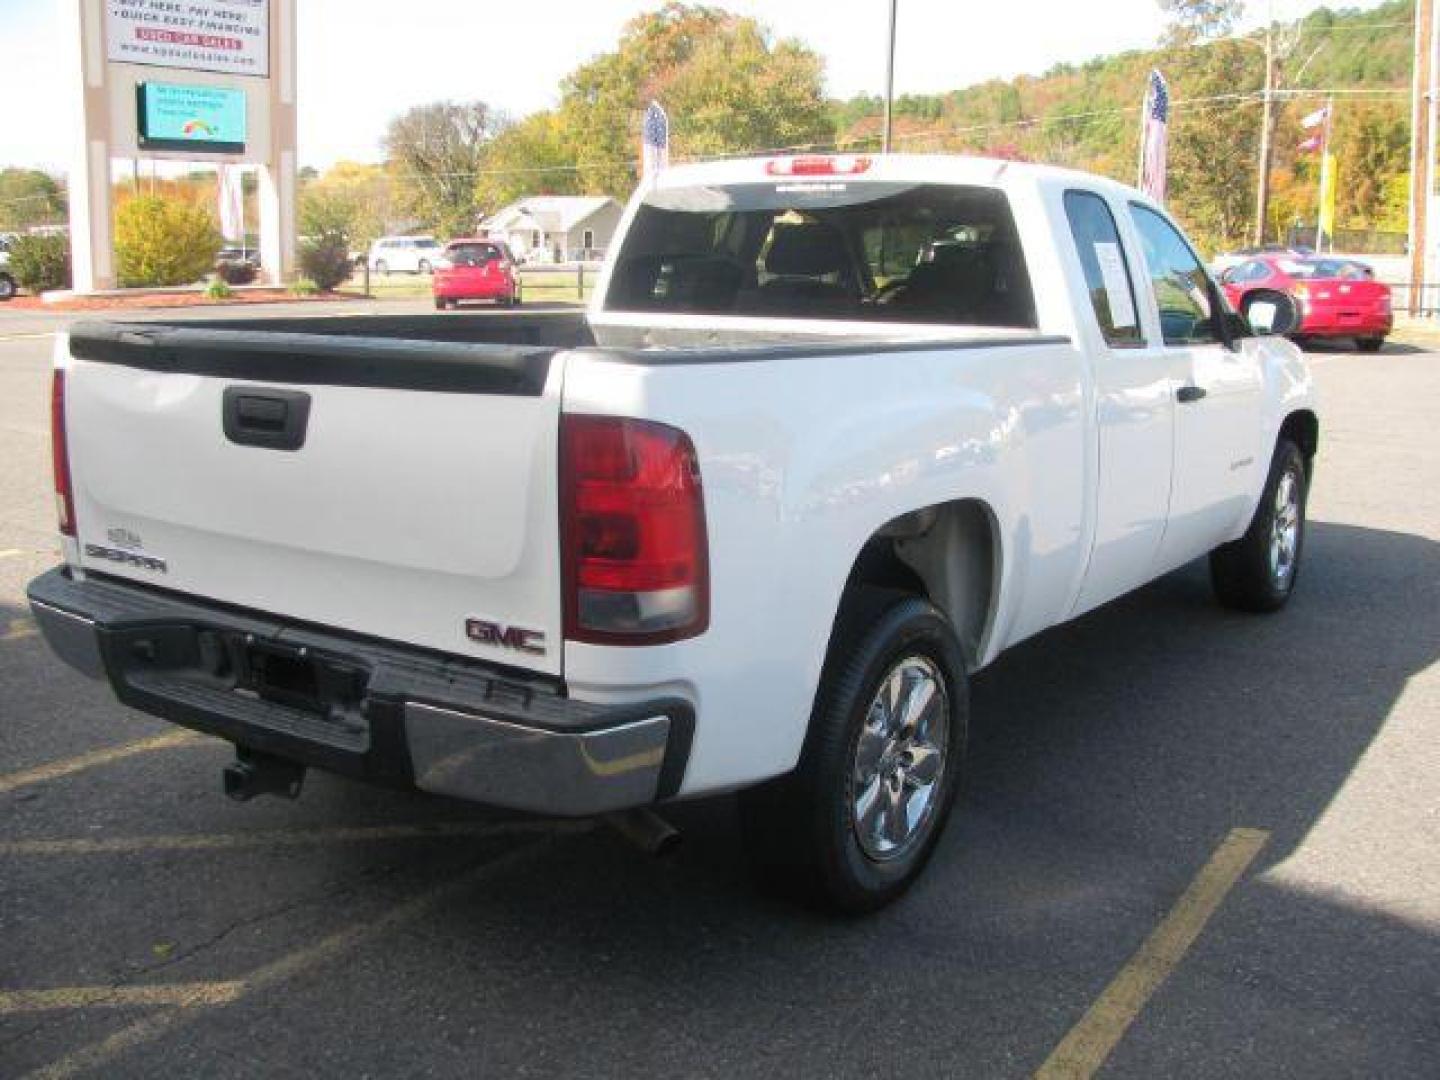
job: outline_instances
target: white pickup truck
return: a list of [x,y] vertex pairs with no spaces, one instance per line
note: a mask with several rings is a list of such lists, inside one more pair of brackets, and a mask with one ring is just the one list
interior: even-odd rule
[[1310,374],[1290,342],[1254,334],[1227,305],[1176,225],[1135,190],[1075,172],[981,159],[901,156],[772,158],[674,167],[634,196],[588,312],[79,325],[58,342],[54,387],[55,473],[65,564],[30,585],[33,613],[59,656],[111,684],[124,704],[233,741],[241,754],[226,776],[232,795],[297,788],[304,765],[543,814],[596,815],[739,789],[744,828],[761,864],[838,909],[869,910],[899,895],[932,853],[964,771],[968,681],[1009,646],[1207,554],[1220,601],[1248,611],[1278,610],[1295,587],[1318,424]]

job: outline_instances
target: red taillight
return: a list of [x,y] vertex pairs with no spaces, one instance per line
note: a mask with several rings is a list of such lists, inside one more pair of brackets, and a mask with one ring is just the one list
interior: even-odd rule
[[836,156],[824,155],[814,155],[775,159],[766,162],[766,173],[773,176],[804,176],[849,175],[863,173],[869,169],[872,160],[867,156],[845,155]]
[[561,425],[562,538],[565,586],[565,636],[574,641],[609,644],[659,644],[703,634],[708,624],[708,558],[702,488],[695,450],[686,433],[652,421],[568,414]]
[[76,535],[74,504],[68,448],[65,409],[65,372],[58,369],[53,372],[51,411],[52,454],[56,503],[60,533],[72,537]]

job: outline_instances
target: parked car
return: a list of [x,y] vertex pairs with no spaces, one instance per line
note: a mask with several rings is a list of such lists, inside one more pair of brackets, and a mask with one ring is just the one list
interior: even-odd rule
[[461,301],[488,300],[507,306],[516,306],[520,301],[520,292],[513,259],[507,247],[503,243],[486,239],[462,239],[450,241],[431,281],[436,309],[455,308]]
[[1009,647],[1204,556],[1220,603],[1255,613],[1282,609],[1297,585],[1319,429],[1311,376],[1292,342],[1254,334],[1230,308],[1165,209],[1114,181],[1041,166],[942,156],[738,159],[670,168],[634,195],[587,313],[287,318],[284,322],[81,324],[57,335],[53,392],[54,470],[64,564],[30,583],[33,616],[59,656],[110,685],[124,704],[235,743],[225,783],[233,797],[298,792],[306,766],[527,811],[657,824],[655,804],[738,790],[745,838],[763,872],[843,911],[869,911],[900,896],[933,853],[965,770],[970,681]]
[[10,257],[8,236],[0,236],[0,302],[7,301],[13,298],[18,292],[18,285],[9,269]]
[[215,263],[234,263],[247,265],[257,270],[261,268],[261,261],[259,249],[251,248],[241,245],[225,245],[220,248],[216,255]]
[[369,256],[372,271],[380,275],[397,272],[403,272],[415,274],[431,274],[443,253],[440,244],[431,236],[414,236],[410,237],[383,237],[374,241],[370,249]]
[[1353,338],[1361,351],[1378,352],[1393,327],[1392,297],[1389,285],[1374,280],[1372,269],[1359,261],[1318,256],[1261,255],[1228,269],[1220,279],[1229,302],[1253,323],[1261,322],[1278,332],[1297,338]]

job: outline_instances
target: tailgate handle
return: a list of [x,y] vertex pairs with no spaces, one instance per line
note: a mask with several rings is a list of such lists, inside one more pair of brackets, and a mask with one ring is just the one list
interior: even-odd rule
[[238,386],[227,387],[223,396],[223,426],[226,437],[235,444],[289,451],[299,450],[305,443],[311,400],[309,394],[299,391],[277,390]]

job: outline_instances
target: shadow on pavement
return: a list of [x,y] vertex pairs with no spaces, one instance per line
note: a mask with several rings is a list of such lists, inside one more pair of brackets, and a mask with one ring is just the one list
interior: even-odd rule
[[[1299,591],[1286,612],[1269,618],[1228,613],[1212,602],[1203,565],[1191,566],[1084,619],[1019,646],[976,679],[969,790],[925,878],[904,902],[866,921],[815,917],[755,891],[747,880],[729,799],[674,808],[689,841],[673,859],[649,861],[606,832],[558,841],[324,977],[299,981],[284,994],[220,1009],[149,1063],[203,1046],[208,1060],[293,1068],[297,1047],[325,1045],[325,1071],[681,1076],[866,1075],[918,1070],[924,1075],[1021,1076],[1032,1072],[1155,926],[1230,828],[1266,828],[1273,836],[1251,875],[1282,862],[1306,837],[1384,725],[1404,684],[1440,654],[1440,544],[1417,536],[1313,521]],[[1241,885],[1120,1047],[1106,1075],[1422,1075],[1435,1063],[1437,935],[1392,917],[1260,879]],[[355,785],[325,804],[333,812],[394,798]],[[279,1038],[253,1037],[280,1009],[285,1023]]]

